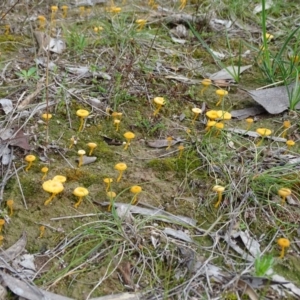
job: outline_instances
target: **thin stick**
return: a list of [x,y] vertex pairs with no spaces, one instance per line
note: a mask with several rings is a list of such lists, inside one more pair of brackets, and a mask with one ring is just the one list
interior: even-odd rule
[[61,220],[68,219],[79,218],[88,217],[102,215],[100,214],[91,213],[89,214],[79,215],[69,216],[57,217],[49,219],[52,221]]
[[13,167],[16,175],[17,180],[21,194],[25,208],[28,209],[25,197],[24,196],[21,184],[19,179],[18,172],[16,169],[15,164],[16,163],[13,163]]
[[270,84],[256,89],[257,90],[261,90],[266,88],[271,87],[275,85],[277,85],[285,82],[284,81],[284,80],[281,81],[273,83]]

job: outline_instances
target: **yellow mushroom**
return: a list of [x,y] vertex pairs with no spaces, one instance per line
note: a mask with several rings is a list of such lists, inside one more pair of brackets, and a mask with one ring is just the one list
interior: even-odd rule
[[39,228],[40,233],[38,238],[42,238],[44,236],[45,230],[45,226],[43,225],[42,224]]
[[47,180],[49,181],[45,181],[42,186],[45,191],[50,193],[52,194],[44,203],[45,206],[49,204],[57,194],[61,193],[64,189],[63,184],[60,182],[56,180]]
[[123,172],[127,169],[127,165],[124,163],[117,163],[114,168],[118,171],[119,171],[119,175],[116,181],[119,182],[121,180]]
[[2,246],[4,238],[1,234],[0,237],[0,246]]
[[107,194],[108,199],[109,197],[110,203],[108,206],[108,211],[111,211],[111,209],[115,196],[116,198],[116,193],[112,191],[108,191]]
[[11,217],[13,214],[13,210],[14,200],[10,199],[11,200],[7,200],[6,204],[10,211],[9,216]]
[[2,232],[3,227],[5,223],[5,220],[4,219],[0,219],[0,232]]
[[179,153],[178,158],[179,160],[182,156],[183,152],[185,148],[183,145],[184,144],[180,144],[178,147]]
[[228,92],[227,91],[222,89],[218,89],[217,91],[216,89],[216,93],[219,97],[219,100],[216,104],[216,106],[219,106],[221,103],[223,99],[227,94],[228,96]]
[[247,124],[247,126],[246,130],[249,131],[254,121],[254,119],[252,118],[248,118],[245,120]]
[[78,197],[78,200],[74,205],[75,208],[79,208],[78,207],[81,203],[83,199],[83,197],[87,196],[89,193],[87,189],[83,187],[78,187],[74,189],[73,194]]
[[49,168],[45,166],[45,167],[42,168],[41,171],[43,173],[42,180],[43,181],[46,177],[49,170]]
[[213,82],[209,79],[205,79],[204,80],[203,79],[201,83],[204,87],[201,89],[200,93],[202,97],[204,93],[207,89],[212,83]]
[[54,180],[58,181],[62,183],[65,183],[67,178],[65,176],[61,175],[57,175],[53,177],[52,180]]
[[286,141],[287,149],[288,150],[293,146],[295,145],[295,142],[292,140],[288,140]]
[[124,150],[128,150],[127,149],[130,144],[131,140],[135,138],[135,134],[131,132],[127,131],[129,132],[125,132],[123,136],[125,137],[126,141],[126,143],[124,147]]
[[154,111],[153,116],[156,116],[159,112],[163,105],[165,105],[165,101],[163,97],[155,97],[154,100],[153,100],[156,106],[156,110]]
[[287,134],[288,130],[291,126],[291,124],[289,120],[285,120],[283,123],[284,130],[281,135],[282,138],[285,138],[286,134]]
[[39,30],[43,30],[45,28],[46,22],[46,18],[43,16],[41,15],[37,17],[38,22],[39,26],[38,28]]
[[170,136],[166,138],[167,142],[167,146],[166,150],[169,150],[172,145],[173,138]]
[[83,162],[83,156],[87,153],[83,150],[80,150],[77,152],[79,156],[78,168],[79,166],[80,168]]
[[286,200],[286,197],[291,195],[292,192],[291,191],[289,188],[280,188],[278,191],[278,195],[281,196],[282,200],[281,204],[284,205]]
[[283,258],[285,253],[285,248],[288,248],[290,245],[290,241],[288,239],[284,238],[279,238],[277,242],[277,243],[281,249],[280,256],[279,258]]
[[97,146],[97,144],[93,142],[91,142],[87,144],[90,150],[89,152],[89,156],[91,156],[94,150]]
[[137,30],[139,30],[139,31],[143,29],[145,26],[147,21],[144,19],[138,19],[134,22],[137,24]]
[[84,120],[89,114],[89,111],[82,109],[80,109],[76,111],[76,115],[80,118],[80,124],[78,132],[81,132],[83,128]]
[[211,111],[207,111],[206,114],[207,118],[212,121],[213,121],[221,116],[219,114],[218,111],[214,110],[213,110],[209,110]]
[[36,156],[32,155],[27,155],[25,158],[25,160],[28,164],[25,170],[26,172],[31,168],[33,161],[37,160],[36,159]]
[[119,127],[119,125],[121,121],[119,119],[115,119],[114,122],[115,127],[116,125],[116,130],[118,133]]
[[106,192],[108,192],[110,188],[112,181],[113,183],[113,178],[104,178],[103,181],[105,183],[106,187]]
[[215,185],[213,188],[213,191],[217,192],[218,196],[218,200],[215,204],[214,207],[217,208],[218,208],[221,202],[222,198],[222,193],[224,192],[225,188],[225,187],[219,185]]
[[142,188],[140,186],[136,185],[135,185],[130,188],[130,192],[134,194],[134,196],[131,202],[132,206],[133,205],[137,204],[138,200],[137,202],[137,198],[138,194],[142,191]]
[[67,5],[63,5],[62,7],[61,5],[62,12],[63,10],[63,16],[62,14],[63,18],[66,18],[67,17],[68,7]]
[[265,137],[271,135],[272,131],[270,129],[264,128],[257,128],[256,131],[262,138],[256,145],[257,146],[259,146],[262,142],[264,138]]
[[195,108],[197,107],[193,108],[192,109],[193,114],[194,112],[194,116],[192,120],[192,124],[194,124],[195,121],[199,115],[200,113],[201,115],[202,111],[200,108]]

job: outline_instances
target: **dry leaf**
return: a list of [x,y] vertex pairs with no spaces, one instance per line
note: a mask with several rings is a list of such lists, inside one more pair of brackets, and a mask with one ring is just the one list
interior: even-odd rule
[[[170,142],[165,139],[161,140],[157,140],[151,141],[147,141],[147,145],[150,147],[155,148],[161,148],[168,147],[169,143]],[[178,143],[184,142],[185,140],[180,138],[176,138],[172,140],[171,143],[172,146]]]
[[[266,89],[258,90],[252,90],[248,91],[248,93],[253,99],[255,101],[263,107],[264,107],[267,112],[271,114],[278,114],[288,109],[289,105],[290,107],[289,101],[289,97],[287,89],[289,90],[289,93],[291,93],[293,88],[294,88],[294,84],[290,84],[288,87],[284,86],[270,88]],[[298,103],[295,108],[300,110],[300,103]]]
[[251,116],[255,116],[263,113],[266,112],[264,108],[262,106],[258,105],[256,106],[255,106],[238,110],[234,110],[230,112],[233,118],[236,118],[240,120],[245,119]]
[[246,66],[230,66],[219,71],[209,76],[209,79],[214,80],[218,80],[223,79],[227,80],[228,79],[234,79],[234,76],[230,74],[240,74],[248,69],[252,67],[252,65],[248,65]]
[[0,99],[0,105],[1,105],[4,112],[6,114],[10,113],[13,109],[13,105],[11,100],[7,99]]

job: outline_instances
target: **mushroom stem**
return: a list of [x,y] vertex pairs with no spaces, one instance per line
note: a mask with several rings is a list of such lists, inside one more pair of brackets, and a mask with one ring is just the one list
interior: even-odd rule
[[30,161],[27,166],[25,170],[27,172],[30,168],[32,165],[32,161]]
[[132,200],[131,204],[133,205],[137,204],[138,200],[137,198],[138,194],[139,193],[135,194]]
[[77,207],[81,204],[83,197],[81,196],[80,195],[78,200],[74,205],[75,208],[79,208]]
[[224,96],[219,96],[219,100],[216,104],[216,106],[219,106],[220,105],[222,101]]
[[83,127],[84,122],[84,118],[82,117],[80,117],[80,125],[78,131],[79,132],[81,132]]
[[214,207],[217,208],[218,208],[221,202],[222,198],[222,192],[220,191],[216,192],[218,193],[218,200],[215,204]]
[[119,182],[121,180],[123,172],[121,169],[119,172],[119,175],[116,181]]
[[279,258],[281,258],[281,260],[284,256],[285,251],[285,247],[281,247],[281,250]]
[[45,207],[46,206],[51,203],[51,202],[54,198],[56,195],[54,192],[50,197],[50,198],[47,199],[44,203]]
[[159,112],[162,106],[162,105],[157,104],[157,107],[153,114],[153,116],[156,116]]
[[10,213],[9,216],[11,217],[13,214],[13,207],[14,201],[12,200],[8,200],[6,204],[8,205],[6,206],[10,209]]
[[42,238],[44,234],[45,230],[45,225],[44,227],[43,225],[39,227],[40,233],[39,237],[37,238]]

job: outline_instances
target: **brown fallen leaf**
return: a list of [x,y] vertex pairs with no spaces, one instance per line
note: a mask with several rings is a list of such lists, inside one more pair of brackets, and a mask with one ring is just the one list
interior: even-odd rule
[[120,264],[117,269],[121,274],[125,284],[129,286],[133,286],[133,283],[131,277],[131,273],[130,269],[131,267],[131,263],[128,261]]
[[14,129],[13,137],[7,141],[12,146],[20,147],[21,148],[25,150],[30,150],[31,148],[31,147],[29,143],[29,135],[25,135],[23,130],[21,127],[21,129],[17,127]]
[[[147,140],[147,145],[152,148],[161,148],[168,147],[169,143],[170,142],[165,139],[160,140],[148,141]],[[184,142],[185,140],[180,138],[176,138],[172,140],[171,143],[172,146],[179,143]]]
[[113,145],[118,146],[123,145],[123,142],[122,141],[107,137],[107,136],[102,135],[104,142],[105,142],[109,145]]

